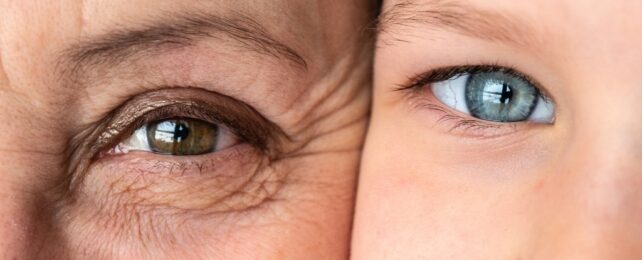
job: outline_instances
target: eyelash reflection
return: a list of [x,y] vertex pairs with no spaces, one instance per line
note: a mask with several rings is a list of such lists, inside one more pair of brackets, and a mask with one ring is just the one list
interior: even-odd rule
[[514,69],[503,66],[491,65],[470,65],[438,68],[411,78],[408,84],[402,85],[397,89],[408,97],[415,108],[423,108],[438,112],[442,116],[437,120],[438,124],[447,123],[451,124],[449,132],[482,137],[491,137],[508,134],[518,130],[538,123],[549,124],[554,121],[554,105],[550,99],[540,91],[541,86],[528,76]]

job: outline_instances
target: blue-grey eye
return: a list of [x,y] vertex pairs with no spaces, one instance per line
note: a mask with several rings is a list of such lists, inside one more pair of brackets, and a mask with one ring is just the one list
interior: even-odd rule
[[482,120],[497,122],[513,122],[530,121],[542,123],[553,123],[555,112],[554,104],[548,99],[542,96],[537,88],[527,80],[520,76],[502,69],[494,69],[489,71],[478,71],[461,73],[447,80],[433,83],[431,89],[436,98],[449,107]]

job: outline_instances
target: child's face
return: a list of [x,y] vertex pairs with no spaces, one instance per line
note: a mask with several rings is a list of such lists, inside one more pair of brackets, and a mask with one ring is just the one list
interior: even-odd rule
[[362,161],[352,253],[356,258],[370,259],[385,255],[393,259],[458,259],[462,258],[497,259],[529,258],[552,259],[607,257],[623,259],[642,253],[642,120],[640,106],[642,95],[642,1],[542,0],[535,1],[487,0],[436,1],[432,0],[389,0],[385,2],[375,63],[375,91],[371,124]]

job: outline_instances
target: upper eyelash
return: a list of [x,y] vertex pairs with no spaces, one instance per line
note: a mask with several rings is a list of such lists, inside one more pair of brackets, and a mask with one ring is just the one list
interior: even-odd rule
[[493,72],[503,72],[523,79],[535,87],[540,97],[547,101],[554,103],[554,99],[548,93],[542,84],[541,84],[533,78],[510,66],[491,64],[482,64],[480,65],[465,65],[444,67],[435,69],[410,77],[407,83],[398,85],[395,91],[418,90],[430,84],[451,79],[456,76],[468,73]]
[[[127,102],[128,106],[118,108],[106,120],[113,124],[115,118],[123,118],[127,113],[135,114],[134,118],[124,120],[128,122],[117,124],[128,126],[115,130],[117,138],[113,138],[111,132],[108,138],[98,137],[96,143],[100,144],[100,150],[106,149],[117,144],[137,129],[151,122],[176,117],[185,117],[205,121],[212,124],[221,124],[228,128],[242,140],[251,144],[262,151],[271,154],[276,153],[278,148],[275,142],[288,137],[280,127],[268,120],[250,106],[233,98],[216,93],[212,93],[196,88],[165,88],[160,90],[144,93],[139,95]],[[142,103],[145,111],[129,111],[132,107],[136,108]],[[151,106],[146,104],[151,98],[157,105]],[[203,92],[203,95],[194,95],[199,92]]]
[[[129,136],[133,134],[135,130],[140,128],[146,125],[158,121],[178,117],[184,117],[204,121],[213,124],[217,124],[228,126],[227,122],[223,122],[223,120],[219,120],[216,116],[208,115],[204,108],[202,108],[198,105],[184,103],[178,103],[160,106],[141,115],[130,123],[129,125],[118,134],[118,138],[113,139],[103,145],[100,150],[108,149],[111,147],[116,145],[121,142]],[[239,138],[245,140],[247,136],[239,136]],[[238,131],[236,128],[232,130],[236,135]]]
[[467,65],[444,67],[428,71],[428,72],[420,74],[410,78],[408,83],[399,86],[396,90],[400,91],[419,88],[423,87],[429,84],[447,80],[459,75],[467,73],[494,72],[501,72],[525,79],[530,84],[534,86],[543,97],[548,98],[541,90],[544,90],[539,83],[529,76],[509,66],[491,65],[485,64],[487,65]]

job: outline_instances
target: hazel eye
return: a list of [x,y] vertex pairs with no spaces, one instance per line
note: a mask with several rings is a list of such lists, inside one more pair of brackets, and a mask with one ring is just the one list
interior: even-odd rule
[[541,123],[553,123],[555,112],[554,104],[542,95],[536,87],[524,78],[503,68],[490,68],[486,71],[477,71],[460,73],[447,80],[433,83],[430,88],[437,99],[452,108],[482,120],[497,122],[512,122],[531,121]]
[[223,126],[195,119],[185,118],[176,118],[172,119],[166,119],[150,123],[138,129],[128,138],[115,147],[113,153],[126,153],[130,151],[145,151],[165,155],[174,155],[181,156],[200,155],[215,152],[233,146],[239,142],[239,138],[227,128]]

